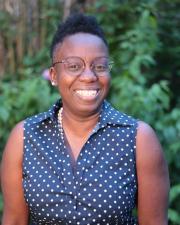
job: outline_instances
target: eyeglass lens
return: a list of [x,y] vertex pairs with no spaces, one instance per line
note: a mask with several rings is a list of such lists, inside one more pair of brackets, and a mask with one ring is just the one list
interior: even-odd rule
[[[62,61],[63,65],[64,64],[66,72],[72,75],[76,75],[74,76],[81,74],[84,70],[86,65],[83,59],[79,57],[70,57],[63,60]],[[99,76],[103,76],[108,74],[110,71],[112,67],[112,63],[110,62],[109,61],[107,57],[98,57],[100,58],[96,58],[92,63],[90,67],[91,67],[91,70]]]

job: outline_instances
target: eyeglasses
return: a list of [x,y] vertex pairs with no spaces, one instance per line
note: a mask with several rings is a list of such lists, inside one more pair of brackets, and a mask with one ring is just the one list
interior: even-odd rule
[[[54,66],[59,63],[65,64],[64,65],[65,70],[69,75],[76,76],[77,76],[84,72],[86,65],[85,61],[82,58],[78,57],[69,57],[63,60],[59,61],[58,61],[52,64],[52,66]],[[107,76],[109,73],[112,67],[113,63],[112,61],[109,61],[108,57],[98,57],[92,62],[90,66],[91,70],[96,74],[94,75],[101,76]]]

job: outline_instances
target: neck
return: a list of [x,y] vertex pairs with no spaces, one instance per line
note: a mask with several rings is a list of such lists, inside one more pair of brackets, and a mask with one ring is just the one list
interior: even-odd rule
[[63,108],[62,116],[62,120],[63,128],[67,133],[70,132],[75,134],[75,135],[80,137],[88,135],[90,133],[97,123],[99,119],[99,115],[100,113],[99,111],[96,113],[92,115],[86,117],[82,117],[75,115],[71,113],[65,109]]

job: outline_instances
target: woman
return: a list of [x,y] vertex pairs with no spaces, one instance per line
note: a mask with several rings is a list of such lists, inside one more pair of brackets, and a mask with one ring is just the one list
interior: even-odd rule
[[[167,168],[159,142],[154,132],[148,125],[115,110],[105,99],[109,89],[111,63],[109,59],[108,46],[101,29],[93,17],[79,14],[69,17],[63,24],[59,26],[53,40],[51,49],[52,65],[50,72],[52,84],[58,88],[61,98],[49,111],[29,118],[19,123],[13,130],[10,136],[5,149],[2,162],[2,186],[4,201],[3,225],[27,225],[30,217],[31,224],[62,224],[85,225],[116,224],[167,225],[167,211],[169,184]],[[131,213],[136,205],[138,209],[138,223]]]

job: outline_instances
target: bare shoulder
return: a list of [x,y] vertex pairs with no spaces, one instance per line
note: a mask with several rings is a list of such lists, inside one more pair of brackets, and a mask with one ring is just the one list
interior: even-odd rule
[[23,132],[24,120],[15,126],[12,130],[10,134],[6,145],[3,154],[1,165],[1,183],[4,203],[2,223],[3,225],[8,224],[28,224],[28,209],[24,197],[23,193],[22,180],[22,173],[23,151]]
[[160,164],[159,163],[165,160],[164,158],[164,154],[160,143],[158,138],[155,132],[150,125],[142,121],[140,121],[138,125],[137,134],[137,143],[136,141],[137,149],[137,162],[138,164],[142,164],[145,163],[147,167],[148,164],[152,165],[156,163]]
[[24,121],[22,121],[15,125],[15,126],[12,130],[7,141],[5,148],[5,152],[7,151],[9,152],[10,150],[12,155],[20,153],[22,153],[22,148],[19,147],[23,147],[23,136],[24,130],[23,132],[24,128]]
[[154,130],[153,129],[150,125],[142,121],[139,121],[138,126],[137,135],[138,139],[140,139],[142,141],[147,138],[157,139],[157,137]]
[[23,137],[24,123],[24,121],[21,121],[15,125],[10,134],[10,138],[11,136],[14,137],[14,136],[19,139],[16,140],[20,141]]
[[7,170],[12,169],[12,170],[17,167],[20,168],[22,167],[23,149],[23,131],[24,121],[21,121],[13,128],[10,134],[3,152],[1,164],[1,177],[3,182],[4,177],[6,177]]
[[136,147],[136,163],[137,169],[138,191],[138,220],[140,225],[145,225],[143,224],[150,225],[167,225],[167,214],[168,202],[169,184],[169,180],[168,169],[167,165],[161,145],[155,132],[149,125],[143,122],[139,122],[138,127],[137,134]]

